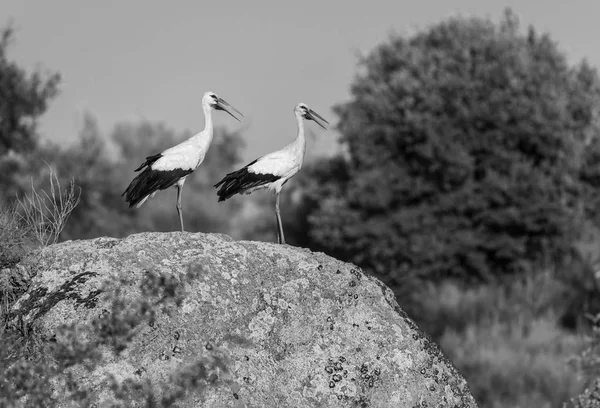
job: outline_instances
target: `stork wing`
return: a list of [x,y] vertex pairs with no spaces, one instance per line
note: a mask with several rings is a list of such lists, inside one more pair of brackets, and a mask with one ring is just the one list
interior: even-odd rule
[[134,170],[135,172],[139,171],[145,167],[148,166],[152,165],[153,163],[162,157],[162,153],[159,153],[154,155],[146,157],[146,159],[139,167]]
[[166,171],[170,171],[179,169],[184,170],[194,170],[196,167],[198,159],[195,155],[190,154],[186,154],[183,152],[178,153],[173,153],[167,154],[163,153],[163,156],[154,162],[151,166],[152,170]]
[[280,150],[266,155],[250,163],[239,170],[229,173],[213,187],[220,188],[217,193],[219,197],[219,201],[223,201],[231,197],[236,194],[248,191],[259,187],[268,185],[278,180],[284,179],[284,182],[298,171],[300,167],[293,153],[285,150]]
[[298,165],[294,156],[289,152],[285,150],[282,150],[270,153],[258,159],[253,163],[247,166],[247,168],[250,173],[261,174],[270,174],[280,178],[288,175],[297,169]]

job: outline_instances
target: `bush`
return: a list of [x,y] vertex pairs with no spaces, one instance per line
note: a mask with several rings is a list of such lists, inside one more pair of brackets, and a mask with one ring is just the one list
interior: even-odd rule
[[15,207],[0,209],[0,270],[6,268],[10,268],[14,266],[35,246],[34,242],[35,238],[29,226],[23,222]]
[[572,363],[573,357],[581,352],[583,344],[580,336],[562,327],[559,322],[567,305],[563,300],[571,289],[549,271],[526,278],[497,285],[485,285],[467,288],[455,282],[447,281],[436,285],[431,284],[415,295],[420,305],[420,310],[413,310],[422,329],[431,333],[452,362],[465,377],[475,398],[481,407],[492,408],[536,407],[562,407],[563,403],[581,391],[584,381],[578,374],[578,366]]
[[16,265],[39,246],[32,230],[23,221],[15,208],[5,208],[0,210],[0,336],[4,329],[4,322],[10,308],[21,294],[25,292],[31,277],[24,268],[17,267]]

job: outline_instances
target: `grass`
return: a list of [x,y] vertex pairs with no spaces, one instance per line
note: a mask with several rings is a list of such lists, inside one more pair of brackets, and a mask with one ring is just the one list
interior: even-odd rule
[[40,245],[45,246],[56,243],[67,222],[69,216],[73,210],[79,203],[81,191],[76,191],[74,180],[71,180],[69,187],[62,191],[60,182],[56,174],[50,167],[49,180],[49,186],[48,191],[44,190],[37,191],[33,184],[33,179],[30,194],[17,198],[19,208],[21,216],[25,224],[32,230]]

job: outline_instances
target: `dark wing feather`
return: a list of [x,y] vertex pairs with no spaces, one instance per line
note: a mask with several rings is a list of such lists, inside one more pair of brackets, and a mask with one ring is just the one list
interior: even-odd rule
[[146,159],[144,163],[143,163],[136,169],[133,171],[139,171],[146,166],[149,166],[162,157],[162,153],[159,153],[154,155],[146,157]]
[[216,194],[219,196],[219,202],[228,199],[234,195],[245,191],[251,188],[258,187],[270,183],[279,179],[281,177],[271,174],[266,174],[252,173],[248,171],[248,167],[254,164],[257,160],[256,159],[239,170],[229,173],[220,181],[213,186],[216,188],[220,187]]
[[130,209],[144,199],[147,196],[159,190],[164,190],[174,185],[182,178],[193,172],[193,169],[177,169],[169,171],[164,171],[154,170],[147,166],[146,169],[135,177],[122,195],[125,195],[125,199],[129,204]]

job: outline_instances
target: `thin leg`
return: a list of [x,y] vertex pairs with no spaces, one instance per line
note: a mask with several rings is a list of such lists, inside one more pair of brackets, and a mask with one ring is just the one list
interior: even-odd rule
[[177,188],[178,188],[177,197],[177,203],[176,205],[180,221],[181,227],[181,231],[183,232],[184,231],[184,227],[182,210],[181,201],[182,191],[183,185],[178,185]]
[[282,223],[280,215],[279,202],[280,197],[279,193],[276,193],[276,199],[275,210],[277,219],[278,235],[278,243],[283,244],[285,244],[285,240],[284,235]]
[[276,212],[277,228],[276,230],[277,234],[277,242],[280,243],[281,243],[280,225],[280,221],[279,217]]

